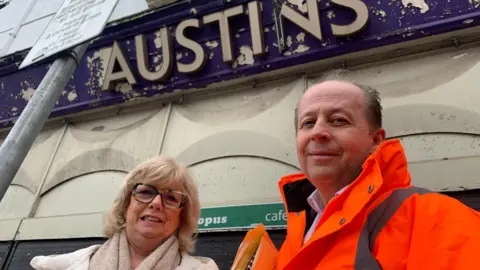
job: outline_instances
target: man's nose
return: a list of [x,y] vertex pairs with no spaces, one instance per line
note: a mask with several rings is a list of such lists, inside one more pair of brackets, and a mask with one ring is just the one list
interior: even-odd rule
[[313,140],[321,142],[327,142],[331,140],[331,133],[330,126],[324,121],[320,119],[315,123],[315,126],[313,127],[311,136]]
[[151,201],[150,206],[154,208],[162,210],[163,208],[162,198],[160,194],[157,194],[157,196],[155,196],[155,198]]

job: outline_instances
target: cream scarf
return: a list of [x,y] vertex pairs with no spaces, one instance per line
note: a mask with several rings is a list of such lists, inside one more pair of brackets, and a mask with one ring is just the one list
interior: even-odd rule
[[[89,270],[131,270],[129,247],[124,230],[123,232],[117,233],[97,250],[90,260]],[[158,247],[146,258],[142,262],[135,270],[173,270],[180,264],[181,258],[177,236],[173,235]]]

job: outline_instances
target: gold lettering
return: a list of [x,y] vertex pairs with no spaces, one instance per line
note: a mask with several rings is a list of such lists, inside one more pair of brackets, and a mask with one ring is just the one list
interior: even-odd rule
[[350,8],[356,12],[356,18],[354,22],[348,25],[339,25],[333,24],[331,25],[333,34],[336,36],[347,36],[355,33],[359,31],[365,27],[368,21],[369,13],[368,8],[365,3],[359,0],[332,0],[333,3],[342,6]]
[[[105,77],[103,83],[103,91],[112,90],[115,82],[123,80],[127,80],[130,85],[135,85],[137,82],[132,72],[129,64],[122,49],[119,45],[117,41],[115,41],[112,50],[110,58],[108,63]],[[114,68],[116,67],[115,63],[118,63],[119,71],[114,72]]]
[[162,51],[162,64],[160,69],[154,73],[149,70],[149,61],[147,45],[144,35],[140,34],[135,37],[136,51],[137,61],[137,65],[140,75],[145,79],[151,81],[155,81],[166,80],[170,74],[173,66],[172,60],[173,56],[172,40],[170,32],[166,26],[160,30],[160,34]]
[[227,18],[242,14],[243,14],[244,10],[242,4],[228,9],[222,12],[218,12],[207,15],[203,18],[204,23],[211,23],[217,21],[219,22],[220,33],[222,50],[223,60],[224,62],[228,63],[233,61],[232,41],[231,36],[230,26]]
[[263,24],[261,19],[260,2],[258,1],[253,1],[248,4],[249,18],[251,34],[253,54],[256,55],[261,55],[265,53],[264,37],[263,32]]
[[307,0],[308,12],[308,19],[302,15],[297,12],[286,4],[283,4],[281,10],[281,14],[286,18],[314,36],[315,37],[320,40],[322,40],[321,28],[318,10],[317,0]]
[[184,64],[177,61],[177,67],[180,72],[186,73],[190,73],[195,72],[201,69],[204,65],[206,61],[206,56],[202,46],[198,43],[184,36],[184,30],[188,27],[193,27],[200,28],[200,21],[197,19],[189,19],[184,21],[183,21],[177,26],[175,34],[177,42],[182,46],[189,49],[193,51],[195,55],[195,59],[192,63],[188,64]]

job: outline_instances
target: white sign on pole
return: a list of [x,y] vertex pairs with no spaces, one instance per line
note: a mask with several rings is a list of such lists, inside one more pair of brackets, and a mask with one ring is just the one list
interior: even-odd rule
[[20,69],[67,49],[71,48],[77,45],[85,42],[101,34],[109,19],[118,1],[119,0],[65,0],[64,2],[54,17],[30,51],[20,66]]

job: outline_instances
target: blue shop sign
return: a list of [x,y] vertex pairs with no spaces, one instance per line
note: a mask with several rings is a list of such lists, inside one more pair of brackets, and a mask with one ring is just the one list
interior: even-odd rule
[[[303,0],[223,1],[215,0],[194,0],[178,2],[161,9],[155,10],[109,25],[98,39],[93,41],[56,105],[51,117],[63,116],[92,109],[124,103],[137,99],[167,94],[193,88],[202,88],[214,83],[271,71],[354,52],[476,26],[480,23],[480,2],[469,0],[448,1],[432,0],[418,0],[414,1],[396,0],[381,1],[375,0]],[[23,70],[17,70],[26,52],[21,52],[0,60],[0,127],[10,127],[24,108],[49,68],[53,58]]]

